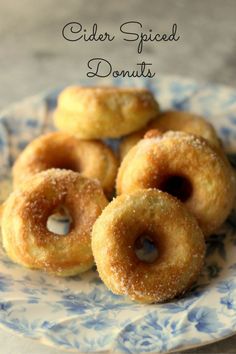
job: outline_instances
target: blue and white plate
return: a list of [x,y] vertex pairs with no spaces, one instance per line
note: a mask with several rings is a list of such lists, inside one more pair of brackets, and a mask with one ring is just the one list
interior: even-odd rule
[[[160,305],[143,305],[131,302],[125,297],[112,295],[100,280],[95,269],[80,276],[64,279],[54,277],[39,271],[27,270],[11,262],[2,249],[0,253],[0,325],[14,332],[62,349],[78,352],[164,353],[175,350],[204,345],[232,335],[236,332],[236,219],[234,211],[223,227],[208,241],[206,265],[197,284],[184,298]],[[232,163],[236,164],[236,90],[225,87],[195,82],[191,80],[175,77],[160,77],[157,81],[129,80],[116,81],[115,84],[122,85],[146,86],[155,93],[163,109],[170,108],[189,110],[204,115],[216,128],[224,143]],[[0,115],[0,201],[4,200],[11,189],[10,171],[13,162],[22,149],[37,136],[52,128],[52,112],[56,104],[58,90],[30,98],[11,107]]]

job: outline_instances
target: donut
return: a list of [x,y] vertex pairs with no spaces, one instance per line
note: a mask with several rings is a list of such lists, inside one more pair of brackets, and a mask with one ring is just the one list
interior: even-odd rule
[[[105,208],[93,226],[92,235],[92,248],[97,269],[101,278],[105,284],[113,293],[128,296],[133,300],[145,303],[163,302],[171,299],[186,292],[196,280],[203,265],[205,252],[204,236],[195,219],[187,210],[183,204],[169,194],[153,189],[137,190],[130,194],[118,196]],[[146,262],[137,257],[135,250],[135,245],[138,239],[143,236],[151,238],[157,249],[158,256],[153,262]]]
[[118,172],[117,181],[117,194],[130,193],[138,189],[151,188],[156,188],[167,192],[179,198],[194,215],[197,219],[202,230],[205,236],[212,234],[225,220],[229,214],[232,208],[235,195],[235,177],[230,164],[215,151],[203,138],[187,133],[170,131],[164,134],[140,140],[128,153],[122,162]]
[[221,151],[222,145],[213,126],[208,122],[201,117],[193,113],[182,111],[167,111],[160,114],[153,120],[143,129],[137,132],[132,133],[123,139],[120,145],[120,156],[122,160],[127,153],[138,141],[142,139],[146,132],[151,129],[157,129],[161,132],[165,132],[169,130],[174,131],[181,131],[192,134],[200,136],[206,139],[211,146],[216,149]]
[[159,106],[152,95],[147,89],[141,88],[96,87],[81,87],[73,86],[67,88],[60,93],[58,100],[58,105],[54,115],[54,120],[56,127],[60,130],[76,134],[79,138],[86,139],[109,138],[122,136],[143,128],[148,122],[156,116],[159,111]]
[[[51,169],[32,176],[20,185],[20,187],[11,194],[5,203],[2,218],[2,237],[3,245],[9,257],[17,263],[29,268],[36,269],[40,269],[59,276],[72,276],[90,269],[94,263],[91,247],[91,232],[94,222],[108,202],[99,183],[95,180],[88,179],[80,174],[72,171],[55,169]],[[48,230],[46,225],[49,217],[58,207],[63,205],[71,216],[73,221],[68,235],[58,235]]]
[[61,132],[52,132],[39,137],[30,143],[20,155],[13,166],[13,181],[15,188],[23,181],[30,176],[39,172],[52,168],[70,169],[81,173],[85,176],[91,178],[95,178],[99,180],[106,194],[109,196],[113,192],[118,165],[117,160],[111,149],[103,143],[98,141],[90,141],[80,140],[76,137],[67,133]]
[[0,206],[0,225],[1,227],[2,216],[4,208],[4,204],[3,202]]

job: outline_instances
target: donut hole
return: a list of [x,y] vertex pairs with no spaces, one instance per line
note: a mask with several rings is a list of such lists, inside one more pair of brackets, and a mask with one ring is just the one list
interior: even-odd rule
[[140,261],[147,263],[153,263],[158,257],[158,249],[151,236],[147,234],[143,234],[137,238],[134,245],[134,250],[137,257]]
[[166,192],[176,197],[183,202],[187,201],[191,196],[193,191],[193,188],[191,183],[188,178],[185,177],[180,175],[171,175],[164,178],[164,179],[159,187],[162,191]]
[[80,167],[76,161],[68,157],[67,158],[56,161],[56,159],[53,163],[51,168],[56,168],[60,169],[71,170],[75,172],[80,172]]
[[52,214],[48,217],[46,225],[48,230],[49,231],[57,235],[66,235],[70,232],[72,224],[72,218],[68,210],[65,206],[59,206],[58,208],[54,210]]

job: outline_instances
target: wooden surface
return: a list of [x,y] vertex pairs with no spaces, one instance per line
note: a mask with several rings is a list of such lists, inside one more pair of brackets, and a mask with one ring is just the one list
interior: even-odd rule
[[[230,85],[236,87],[236,27],[235,23],[236,13],[236,0],[230,0],[128,0],[111,1],[97,0],[42,0],[38,1],[26,0],[0,0],[0,109],[24,97],[45,90],[86,79],[87,61],[94,57],[103,57],[108,59],[115,68],[124,68],[131,69],[141,58],[147,62],[153,63],[153,69],[157,74],[170,74],[186,76],[201,80]],[[101,30],[116,33],[123,22],[131,20],[141,21],[146,29],[152,28],[157,31],[168,31],[173,23],[177,23],[180,36],[180,41],[173,43],[146,44],[142,55],[137,54],[134,43],[126,43],[119,38],[110,46],[107,42],[95,43],[90,43],[67,42],[60,33],[64,25],[71,21],[80,21],[88,30],[95,21]],[[26,353],[37,354],[54,354],[58,351],[29,340],[16,337],[1,330],[0,335],[0,343],[4,344],[4,354],[22,354]],[[200,349],[192,350],[183,353],[222,353],[236,353],[236,336]]]

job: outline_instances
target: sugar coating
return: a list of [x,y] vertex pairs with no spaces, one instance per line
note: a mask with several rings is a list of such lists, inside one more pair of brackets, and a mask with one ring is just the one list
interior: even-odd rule
[[116,186],[117,194],[130,193],[139,189],[153,188],[162,189],[169,177],[181,177],[188,181],[191,187],[191,193],[184,202],[189,211],[195,216],[206,237],[215,231],[227,218],[233,206],[236,189],[234,173],[225,155],[217,150],[211,147],[205,139],[188,133],[177,131],[169,131],[163,134],[140,140],[128,153],[124,158],[119,169],[116,182]]
[[121,143],[120,148],[120,153],[122,160],[129,150],[141,139],[148,136],[148,132],[151,130],[157,130],[162,134],[168,131],[180,131],[196,135],[206,139],[210,146],[218,150],[219,153],[223,152],[221,143],[213,126],[202,117],[198,115],[189,112],[181,111],[165,111],[160,114],[153,120],[144,128],[125,137]]
[[[67,170],[55,169],[50,169],[28,178],[25,182],[21,184],[19,189],[11,194],[4,207],[2,232],[3,238],[3,244],[10,258],[16,262],[30,268],[40,269],[61,276],[70,276],[83,272],[92,267],[94,262],[91,247],[91,232],[93,224],[108,202],[105,197],[99,182],[95,180],[91,180],[78,173]],[[47,228],[47,219],[60,206],[65,206],[68,210],[72,218],[72,226],[68,234],[63,236],[50,232]]]
[[[203,235],[195,220],[177,199],[172,197],[166,193],[152,189],[140,190],[133,193],[119,196],[108,205],[94,224],[92,235],[92,248],[99,275],[110,290],[117,294],[127,295],[134,300],[146,303],[166,301],[186,291],[196,279],[203,264],[205,252],[205,244]],[[157,244],[159,255],[154,263],[146,263],[139,260],[135,255],[134,246],[135,241],[142,231],[149,233]]]
[[16,188],[27,178],[39,172],[53,168],[67,169],[82,173],[85,177],[92,178],[99,180],[105,192],[108,196],[113,192],[118,165],[117,159],[111,149],[102,142],[100,141],[87,141],[78,139],[76,136],[62,132],[52,132],[40,136],[34,140],[25,148],[16,161],[13,167],[13,177],[14,187]]

